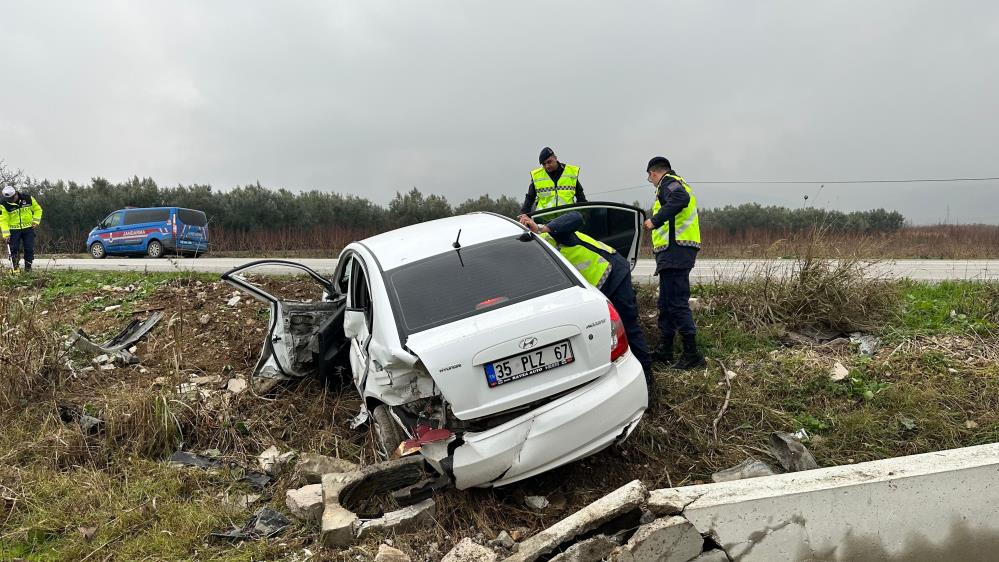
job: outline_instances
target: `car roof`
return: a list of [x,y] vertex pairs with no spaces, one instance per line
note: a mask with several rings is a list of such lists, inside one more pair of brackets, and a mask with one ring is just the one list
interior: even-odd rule
[[383,270],[390,270],[429,257],[454,250],[453,244],[461,231],[460,242],[462,246],[468,246],[509,236],[515,236],[525,232],[524,228],[510,219],[489,213],[471,213],[462,215],[429,221],[397,229],[368,238],[362,242],[377,258]]

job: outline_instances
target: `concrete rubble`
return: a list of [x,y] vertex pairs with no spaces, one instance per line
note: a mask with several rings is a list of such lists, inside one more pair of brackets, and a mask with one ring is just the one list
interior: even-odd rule
[[788,472],[795,472],[816,469],[818,465],[814,458],[805,446],[792,435],[780,432],[773,432],[770,437],[769,448],[783,468]]
[[550,559],[550,562],[580,562],[601,561],[609,557],[621,544],[606,535],[598,535],[572,545],[563,552]]
[[444,556],[441,562],[495,562],[498,558],[496,553],[483,546],[477,544],[470,538],[465,537],[453,549]]
[[375,556],[375,562],[411,562],[410,556],[395,548],[386,544],[381,544]]
[[626,544],[615,552],[615,559],[624,562],[654,561],[665,562],[687,562],[701,554],[704,542],[702,537],[688,520],[680,516],[673,516],[668,518],[658,519],[639,528]]
[[768,465],[757,459],[750,457],[741,463],[733,467],[720,471],[716,472],[711,475],[712,482],[716,483],[767,476],[771,476],[775,474],[773,470]]
[[311,484],[297,489],[291,489],[286,492],[286,503],[292,515],[300,520],[317,522],[321,519],[323,511],[323,501],[322,488],[321,484]]
[[273,476],[278,474],[297,454],[293,451],[288,451],[282,454],[276,446],[271,446],[262,453],[258,458],[258,463],[260,467],[265,473]]
[[362,522],[357,532],[357,538],[364,538],[376,532],[384,533],[390,531],[397,533],[404,533],[431,526],[436,514],[436,502],[432,499],[428,499],[419,503],[389,512],[379,518]]
[[359,469],[357,465],[351,462],[337,458],[314,453],[302,453],[299,457],[295,467],[296,473],[300,481],[309,484],[317,484],[321,483],[323,475],[331,473],[338,473],[349,472]]

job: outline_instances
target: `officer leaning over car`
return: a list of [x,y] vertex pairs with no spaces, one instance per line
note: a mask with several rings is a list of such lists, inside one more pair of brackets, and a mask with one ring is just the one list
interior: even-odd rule
[[642,365],[649,392],[651,408],[659,395],[655,390],[655,380],[652,373],[652,360],[639,319],[637,303],[631,277],[630,263],[611,247],[579,231],[585,221],[579,212],[570,211],[543,225],[539,225],[527,216],[521,216],[520,222],[553,246],[576,267],[587,281],[599,289],[610,301],[622,321],[631,351]]
[[22,245],[24,251],[25,271],[30,273],[34,257],[35,235],[35,228],[40,224],[42,216],[42,209],[34,197],[21,193],[12,186],[5,186],[2,191],[2,201],[0,201],[0,232],[5,243],[9,243],[10,257],[14,271],[19,270],[19,256]]
[[[647,166],[648,181],[656,187],[656,199],[652,209],[653,216],[644,223],[645,229],[652,231],[653,251],[656,262],[656,272],[660,279],[658,304],[661,341],[654,352],[655,359],[678,369],[692,369],[705,365],[705,359],[698,349],[695,324],[689,305],[690,290],[689,273],[694,266],[701,241],[696,199],[692,190],[685,180],[673,170],[668,159],[660,155],[651,159]],[[676,332],[682,336],[683,354],[677,361],[673,361],[673,346]]]

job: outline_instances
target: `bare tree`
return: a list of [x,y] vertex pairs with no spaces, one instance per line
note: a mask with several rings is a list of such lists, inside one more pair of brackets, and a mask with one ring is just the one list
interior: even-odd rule
[[11,185],[12,186],[19,187],[26,182],[27,178],[22,169],[13,169],[8,167],[4,159],[0,159],[0,187]]

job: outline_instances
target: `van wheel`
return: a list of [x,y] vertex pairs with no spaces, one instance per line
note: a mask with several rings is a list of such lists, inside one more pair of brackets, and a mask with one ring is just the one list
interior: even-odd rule
[[163,256],[163,248],[162,243],[156,240],[153,240],[148,243],[146,252],[148,257],[153,258],[159,258]]
[[378,405],[372,410],[373,428],[375,435],[376,446],[379,456],[384,460],[388,460],[392,454],[403,440],[403,438],[399,428],[386,405]]
[[93,242],[90,247],[90,252],[91,256],[95,259],[102,259],[106,257],[106,250],[104,246],[101,242]]

